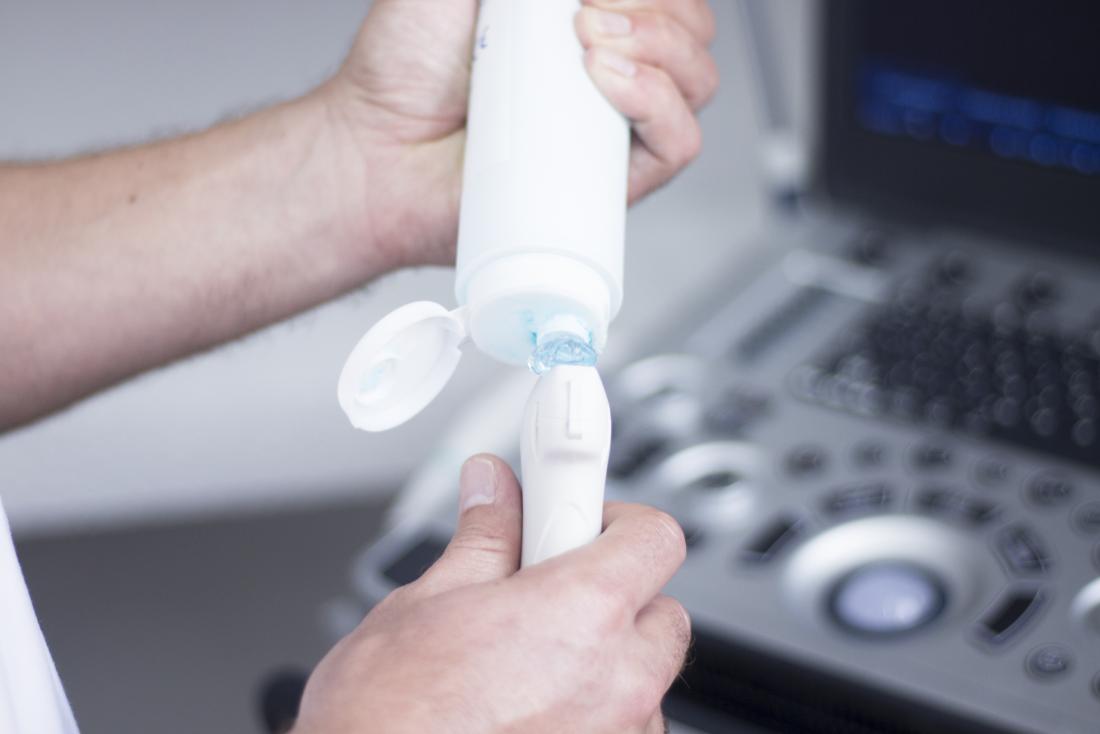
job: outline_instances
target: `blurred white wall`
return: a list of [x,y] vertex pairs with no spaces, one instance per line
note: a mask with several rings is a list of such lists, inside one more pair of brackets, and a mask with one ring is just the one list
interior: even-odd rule
[[[450,270],[424,270],[396,273],[355,294],[223,348],[138,378],[26,429],[0,437],[0,493],[16,531],[26,533],[263,505],[268,506],[392,489],[424,458],[456,409],[506,371],[469,351],[455,381],[425,415],[383,436],[352,431],[335,402],[335,380],[346,353],[368,326],[394,307],[416,298],[452,303]],[[0,159],[57,157],[194,129],[304,91],[337,68],[369,3],[359,0],[329,0],[319,3],[285,0],[4,0],[0,5]],[[764,221],[763,194],[757,173],[758,123],[733,0],[711,0],[721,27],[715,51],[723,73],[723,90],[704,117],[707,148],[689,173],[636,209],[630,216],[626,305],[611,337],[618,350],[676,314],[677,305],[737,259],[737,244]],[[768,0],[775,17],[776,47],[790,89],[803,113],[809,0]]]

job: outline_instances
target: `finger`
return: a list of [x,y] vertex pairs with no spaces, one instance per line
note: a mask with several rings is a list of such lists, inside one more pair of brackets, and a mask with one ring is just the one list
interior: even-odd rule
[[682,670],[691,641],[691,622],[688,613],[678,601],[669,596],[658,595],[638,613],[635,625],[655,664],[654,669],[659,678],[659,684],[663,686],[662,692],[667,691]]
[[650,719],[644,730],[645,734],[669,734],[670,730],[669,723],[660,710],[657,710]]
[[584,7],[576,16],[577,35],[586,49],[598,45],[612,50],[636,61],[660,68],[670,76],[692,109],[698,110],[711,99],[718,85],[718,73],[716,64],[708,51],[687,29],[670,14],[649,11],[615,12],[598,7]]
[[419,593],[433,595],[463,586],[503,578],[515,573],[519,566],[521,531],[521,503],[519,485],[512,470],[500,459],[489,455],[476,455],[463,465],[460,477],[460,513],[456,532],[441,558],[415,584]]
[[687,29],[699,43],[707,47],[713,42],[716,31],[715,18],[707,0],[581,0],[584,6],[598,7],[617,12],[631,12],[639,10],[657,11],[668,15]]
[[593,587],[633,613],[647,605],[660,591],[680,566],[685,558],[686,548],[683,531],[671,516],[655,509],[635,504],[609,503],[605,510],[605,530],[594,542],[567,554],[572,577],[587,579]]
[[634,503],[619,501],[605,501],[601,532],[605,531],[615,522],[620,520],[629,515],[647,511],[653,509],[648,506]]
[[660,186],[697,156],[702,144],[701,128],[687,103],[668,74],[650,65],[635,62],[609,49],[594,46],[586,52],[585,63],[596,85],[615,107],[632,121],[637,142],[631,149],[630,196],[632,201]]

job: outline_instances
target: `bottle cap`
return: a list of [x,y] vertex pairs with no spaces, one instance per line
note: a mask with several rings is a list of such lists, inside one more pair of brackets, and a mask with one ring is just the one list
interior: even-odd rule
[[441,305],[430,302],[414,302],[398,309],[386,316],[367,332],[352,351],[342,371],[338,385],[338,401],[355,428],[373,432],[385,431],[409,420],[420,412],[437,396],[452,377],[461,358],[461,345],[468,339],[466,308],[449,311]]

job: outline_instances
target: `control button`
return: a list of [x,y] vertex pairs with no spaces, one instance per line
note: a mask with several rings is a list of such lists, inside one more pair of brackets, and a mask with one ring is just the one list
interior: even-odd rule
[[1072,430],[1072,438],[1075,444],[1082,448],[1087,448],[1096,443],[1097,437],[1097,424],[1095,420],[1091,418],[1081,418],[1074,423]]
[[742,550],[741,555],[742,559],[748,562],[758,563],[767,562],[773,558],[799,534],[802,524],[793,517],[782,517],[775,520],[758,532]]
[[608,474],[617,479],[627,479],[634,475],[647,465],[667,448],[668,442],[665,438],[658,436],[641,437],[643,438],[613,440],[609,454]]
[[1094,677],[1091,684],[1091,690],[1094,697],[1100,699],[1100,673],[1097,673]]
[[744,388],[736,387],[726,390],[704,411],[704,420],[707,428],[716,433],[731,435],[741,434],[758,420],[766,415],[770,409],[770,400],[767,395]]
[[993,456],[980,459],[975,467],[975,478],[978,484],[984,487],[996,487],[1003,486],[1009,479],[1011,472],[1009,464],[998,457]]
[[1076,509],[1073,514],[1073,525],[1081,532],[1087,535],[1100,535],[1100,501],[1094,501],[1081,506]]
[[881,230],[867,229],[858,233],[847,249],[847,256],[855,263],[869,267],[881,267],[887,263],[889,259],[887,245],[889,236]]
[[998,550],[1008,566],[1012,571],[1022,574],[1031,574],[1044,572],[1051,566],[1052,560],[1049,553],[1042,542],[1034,532],[1023,526],[1012,526],[1005,529],[999,533],[997,540]]
[[1036,589],[1016,589],[1007,593],[994,604],[982,617],[978,623],[978,635],[984,641],[990,644],[1002,644],[1017,633],[1035,615],[1044,600],[1043,595]]
[[1069,672],[1073,664],[1072,656],[1066,648],[1058,645],[1045,645],[1033,650],[1028,656],[1026,663],[1027,671],[1039,679],[1051,679]]
[[920,491],[916,499],[917,507],[926,513],[976,526],[989,522],[999,514],[999,508],[992,503],[982,499],[969,497],[961,492],[944,488],[928,488]]
[[944,608],[946,599],[942,584],[932,574],[910,563],[883,562],[865,566],[854,571],[838,582],[831,595],[830,610],[835,621],[846,630],[866,637],[889,637],[914,631],[926,625],[936,618]]
[[825,499],[823,506],[825,513],[833,515],[846,515],[882,511],[890,505],[892,500],[892,491],[883,481],[848,486],[834,492]]
[[1067,478],[1052,472],[1043,472],[1030,479],[1027,488],[1027,495],[1033,504],[1044,507],[1053,507],[1068,501],[1072,497],[1074,490],[1073,486]]
[[1049,306],[1057,301],[1059,294],[1058,282],[1050,273],[1039,271],[1026,278],[1020,285],[1017,292],[1017,303],[1024,311]]
[[951,251],[938,260],[933,271],[935,279],[940,285],[949,286],[965,285],[974,277],[972,263],[969,257],[958,251]]
[[947,447],[936,444],[922,444],[913,451],[913,464],[918,470],[929,471],[946,469],[951,465],[953,457],[951,451]]
[[707,473],[699,477],[688,484],[688,489],[710,492],[728,489],[739,483],[742,479],[741,473],[728,469],[719,469]]
[[853,462],[857,467],[865,469],[877,468],[885,464],[887,452],[885,446],[880,443],[872,441],[868,441],[857,445],[854,449],[852,456]]
[[784,463],[787,474],[797,478],[807,478],[819,475],[823,472],[827,464],[827,456],[824,450],[819,447],[807,445],[795,448],[787,454]]

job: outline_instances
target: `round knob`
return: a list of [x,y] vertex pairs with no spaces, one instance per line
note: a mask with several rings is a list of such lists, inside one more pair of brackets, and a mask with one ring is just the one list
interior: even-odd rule
[[1062,675],[1068,672],[1072,666],[1072,656],[1066,648],[1058,645],[1045,645],[1032,651],[1027,658],[1026,667],[1029,673],[1040,679],[1046,679]]
[[851,632],[868,637],[890,637],[916,630],[932,622],[945,608],[946,598],[942,583],[929,572],[913,564],[896,562],[880,562],[856,569],[838,582],[831,596],[830,608],[833,617],[840,626]]

